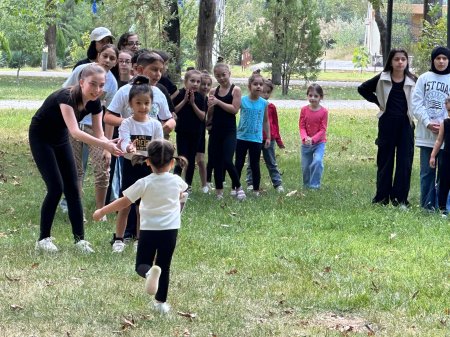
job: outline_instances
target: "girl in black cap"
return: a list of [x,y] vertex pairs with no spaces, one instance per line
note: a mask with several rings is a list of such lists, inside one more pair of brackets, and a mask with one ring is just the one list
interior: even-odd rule
[[444,47],[435,47],[431,54],[431,70],[419,76],[413,96],[413,114],[418,119],[415,144],[420,148],[420,187],[421,191],[420,206],[428,210],[436,210],[438,205],[436,185],[439,180],[439,172],[441,168],[440,157],[440,152],[436,157],[436,167],[430,167],[429,162],[430,158],[439,130],[440,123],[446,118],[447,114],[445,106],[445,99],[449,96],[450,88],[450,70],[449,66],[450,50]]
[[[368,101],[376,104],[380,107],[378,126],[378,135],[376,143],[378,147],[377,160],[377,173],[376,194],[371,202],[386,205],[390,200],[394,206],[399,205],[405,207],[409,205],[408,198],[414,151],[414,124],[411,103],[412,94],[417,78],[410,72],[407,52],[403,49],[391,49],[382,73],[365,82],[358,87],[358,92]],[[394,161],[395,163],[395,175],[394,172]]]

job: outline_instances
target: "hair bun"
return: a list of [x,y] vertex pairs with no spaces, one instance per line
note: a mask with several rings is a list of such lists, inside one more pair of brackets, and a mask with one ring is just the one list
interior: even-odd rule
[[131,84],[134,85],[138,85],[149,84],[150,82],[149,78],[143,75],[138,75],[132,80]]

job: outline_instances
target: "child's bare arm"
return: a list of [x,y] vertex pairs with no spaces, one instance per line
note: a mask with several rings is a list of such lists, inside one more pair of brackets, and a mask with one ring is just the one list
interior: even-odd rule
[[429,162],[430,167],[435,168],[436,166],[436,157],[442,145],[444,137],[444,123],[441,123],[439,128],[439,132],[432,151]]
[[122,197],[118,199],[117,199],[111,203],[97,210],[93,213],[93,218],[95,221],[99,221],[103,216],[110,213],[115,212],[127,207],[127,206],[131,205],[131,201],[126,197]]

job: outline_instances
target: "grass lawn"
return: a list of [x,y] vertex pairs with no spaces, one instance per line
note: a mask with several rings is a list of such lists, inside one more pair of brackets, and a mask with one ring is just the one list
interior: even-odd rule
[[[383,336],[393,337],[420,336],[450,337],[450,224],[436,214],[426,214],[418,208],[418,157],[416,152],[410,197],[412,207],[406,212],[393,207],[373,207],[370,202],[374,192],[376,118],[372,112],[331,110],[323,187],[320,191],[303,191],[300,181],[297,110],[281,110],[279,118],[286,149],[277,151],[286,193],[278,195],[270,185],[266,168],[262,167],[262,186],[266,191],[259,199],[249,196],[244,202],[238,202],[227,195],[222,202],[198,192],[198,180],[183,216],[177,247],[173,260],[168,302],[173,306],[170,315],[162,317],[149,309],[150,298],[143,291],[143,280],[135,274],[133,248],[128,246],[123,255],[112,254],[109,240],[114,227],[114,215],[105,223],[87,222],[86,235],[97,253],[85,257],[74,250],[68,219],[58,209],[52,233],[61,252],[53,255],[35,254],[34,244],[38,234],[39,213],[45,187],[31,158],[27,142],[27,129],[33,112],[25,110],[0,110],[0,264],[0,336],[16,337],[29,336],[154,336],[158,337],[201,336]],[[85,186],[84,203],[87,216],[93,212],[93,175],[88,171]]]

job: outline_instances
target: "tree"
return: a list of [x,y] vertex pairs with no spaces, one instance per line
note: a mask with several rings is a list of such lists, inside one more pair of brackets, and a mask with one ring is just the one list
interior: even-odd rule
[[360,68],[360,72],[362,73],[363,69],[367,68],[369,64],[369,53],[366,47],[360,46],[356,48],[355,49],[353,53],[352,63],[353,63],[355,68]]
[[1,57],[1,52],[3,52],[6,58],[6,61],[9,61],[11,58],[11,52],[9,47],[9,43],[3,32],[0,31],[0,55]]
[[180,21],[178,9],[178,0],[165,0],[168,1],[168,5],[170,13],[170,16],[165,25],[164,29],[167,34],[167,39],[169,43],[170,43],[172,47],[171,51],[173,57],[175,61],[175,71],[178,78],[181,73],[181,62],[180,45],[181,41],[180,36]]
[[386,56],[388,51],[385,50],[386,46],[387,28],[385,20],[382,14],[381,10],[383,6],[382,0],[369,0],[373,7],[375,15],[375,20],[377,24],[378,29],[380,33],[380,41],[382,53],[383,56]]
[[212,51],[214,35],[214,30],[216,22],[216,8],[215,1],[205,0],[200,0],[199,11],[199,20],[198,24],[196,44],[197,50],[197,54],[196,69],[205,69],[211,72],[212,68]]
[[272,64],[272,81],[276,84],[281,82],[282,88],[282,92],[284,95],[288,93],[291,75],[294,73],[298,74],[307,81],[315,78],[318,71],[319,58],[322,54],[322,44],[320,38],[320,29],[318,21],[318,15],[317,2],[309,0],[270,0],[265,12],[264,21],[257,29],[257,37],[253,46],[256,54],[263,55],[270,55],[270,60]]

